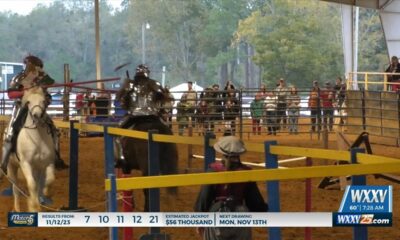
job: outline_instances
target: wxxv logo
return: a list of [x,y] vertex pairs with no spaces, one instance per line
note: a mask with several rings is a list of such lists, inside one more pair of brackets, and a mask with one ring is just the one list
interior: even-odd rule
[[384,190],[380,189],[376,190],[370,189],[363,189],[359,190],[355,189],[351,191],[351,196],[352,202],[363,203],[384,203],[385,200],[388,192],[388,190]]
[[341,213],[333,213],[333,225],[336,226],[355,226],[359,225],[378,226],[392,226],[392,213],[383,213],[367,214],[363,214]]
[[333,213],[333,226],[354,226],[358,225],[371,226],[392,226],[392,186],[347,186],[346,190],[341,203],[338,213]]
[[354,213],[376,213],[378,212],[383,213],[392,212],[392,186],[347,186],[346,190],[341,203],[339,210],[339,212]]

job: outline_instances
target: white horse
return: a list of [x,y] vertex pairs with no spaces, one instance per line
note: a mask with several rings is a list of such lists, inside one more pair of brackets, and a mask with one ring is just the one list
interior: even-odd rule
[[8,175],[13,184],[14,202],[14,210],[18,212],[20,211],[19,197],[20,193],[16,185],[17,181],[17,174],[20,167],[26,180],[29,192],[28,203],[28,210],[32,212],[36,212],[40,210],[40,202],[39,198],[48,195],[48,188],[55,178],[54,170],[55,148],[49,125],[45,122],[48,117],[46,113],[46,98],[42,87],[34,87],[25,91],[20,107],[26,106],[29,110],[25,122],[18,135],[16,146],[16,153],[12,155],[8,167]]

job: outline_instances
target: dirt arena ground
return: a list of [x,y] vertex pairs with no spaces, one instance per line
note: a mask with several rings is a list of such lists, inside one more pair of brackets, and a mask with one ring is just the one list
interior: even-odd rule
[[[99,137],[84,137],[79,140],[79,206],[86,208],[90,211],[105,211],[104,172],[104,158],[103,139]],[[0,240],[50,240],[54,239],[59,240],[81,239],[88,240],[103,240],[108,239],[108,228],[7,228],[7,213],[12,210],[12,198],[0,196]],[[396,184],[369,176],[368,185],[393,185],[393,227],[385,228],[369,228],[369,239],[378,240],[393,240],[400,239],[400,186]],[[286,212],[304,212],[305,180],[285,181],[280,183],[281,211]],[[312,179],[312,212],[337,211],[344,192],[337,190],[321,190],[316,187],[321,179]],[[312,141],[309,134],[290,135],[281,133],[276,136],[268,136],[264,134],[260,136],[244,135],[244,139],[257,142],[268,140],[277,140],[280,145],[322,148],[324,143],[314,137]],[[163,211],[191,211],[199,188],[200,187],[180,187],[178,196],[175,200],[169,197],[162,191],[161,207]],[[59,208],[68,205],[68,171],[57,171],[56,180],[52,192],[54,203],[51,208]],[[352,239],[352,228],[312,228],[312,235],[314,240],[323,240]],[[162,232],[170,233],[173,240],[201,239],[196,233],[194,228],[162,228]],[[378,143],[372,146],[374,154],[400,158],[400,148],[386,144],[382,145],[383,141],[375,138],[373,142]],[[297,240],[304,239],[304,228],[282,228],[282,235],[284,240]],[[187,166],[188,145],[180,145],[179,150],[179,162],[182,173]],[[264,162],[263,154],[247,153],[243,157],[244,161],[259,162]],[[253,239],[267,239],[267,229],[258,228],[253,230]],[[133,192],[136,199],[137,211],[143,210],[143,198],[141,190]],[[69,141],[65,137],[62,141],[62,157],[68,161]],[[145,228],[134,229],[135,239],[149,230]],[[330,134],[329,148],[336,149],[335,134]],[[202,169],[202,160],[193,160],[193,168]],[[3,178],[0,182],[0,189],[5,189],[9,184]],[[303,161],[297,163],[287,164],[284,166],[304,166]],[[323,160],[313,159],[315,165],[326,164]],[[258,183],[265,197],[265,183]],[[202,148],[193,148],[194,153],[202,154]],[[288,158],[283,155],[279,158]],[[136,171],[133,175],[139,175]]]

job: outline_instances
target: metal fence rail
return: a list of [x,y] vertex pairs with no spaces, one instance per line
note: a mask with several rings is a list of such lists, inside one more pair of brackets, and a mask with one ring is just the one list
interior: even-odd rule
[[[291,133],[312,133],[321,134],[324,129],[331,130],[339,129],[348,133],[358,134],[363,131],[368,131],[370,135],[400,139],[400,102],[399,93],[391,92],[360,90],[346,90],[346,97],[343,105],[339,107],[337,99],[333,101],[333,107],[324,107],[322,93],[325,89],[321,89],[318,93],[318,106],[314,108],[309,107],[310,89],[301,89],[297,92],[300,99],[297,116],[290,115],[289,107],[275,108],[273,114],[267,115],[267,109],[264,103],[261,108],[262,114],[258,123],[253,121],[252,111],[261,109],[251,108],[251,104],[257,94],[262,94],[258,89],[241,89],[234,92],[236,103],[231,109],[226,103],[232,98],[226,97],[227,91],[197,92],[192,106],[182,107],[181,101],[175,97],[175,101],[170,105],[161,107],[167,112],[164,119],[171,127],[176,134],[192,136],[202,136],[206,131],[234,133],[242,138],[245,136],[249,137],[253,134],[258,134],[258,128],[262,129],[260,135],[268,134],[268,127],[275,127],[277,134],[290,133],[290,122],[294,120],[297,131]],[[95,99],[85,100],[77,104],[75,96],[70,98],[69,104],[62,104],[63,98],[55,98],[47,111],[55,118],[63,118],[63,112],[68,112],[70,119],[75,119],[82,123],[100,122],[117,124],[125,112],[115,100],[115,96],[110,94],[110,99]],[[0,114],[9,115],[13,105],[12,100],[0,99]],[[180,96],[186,92],[171,92],[175,96]],[[273,89],[265,89],[275,95],[278,93]],[[287,92],[286,101],[291,97]],[[69,106],[67,111],[62,106]]]

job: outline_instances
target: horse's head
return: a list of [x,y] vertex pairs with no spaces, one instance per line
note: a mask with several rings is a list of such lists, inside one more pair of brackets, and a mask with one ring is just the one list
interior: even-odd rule
[[37,86],[26,90],[22,99],[22,105],[28,107],[28,110],[30,115],[34,121],[38,121],[42,119],[45,113],[46,109],[46,98],[44,92],[42,88]]

